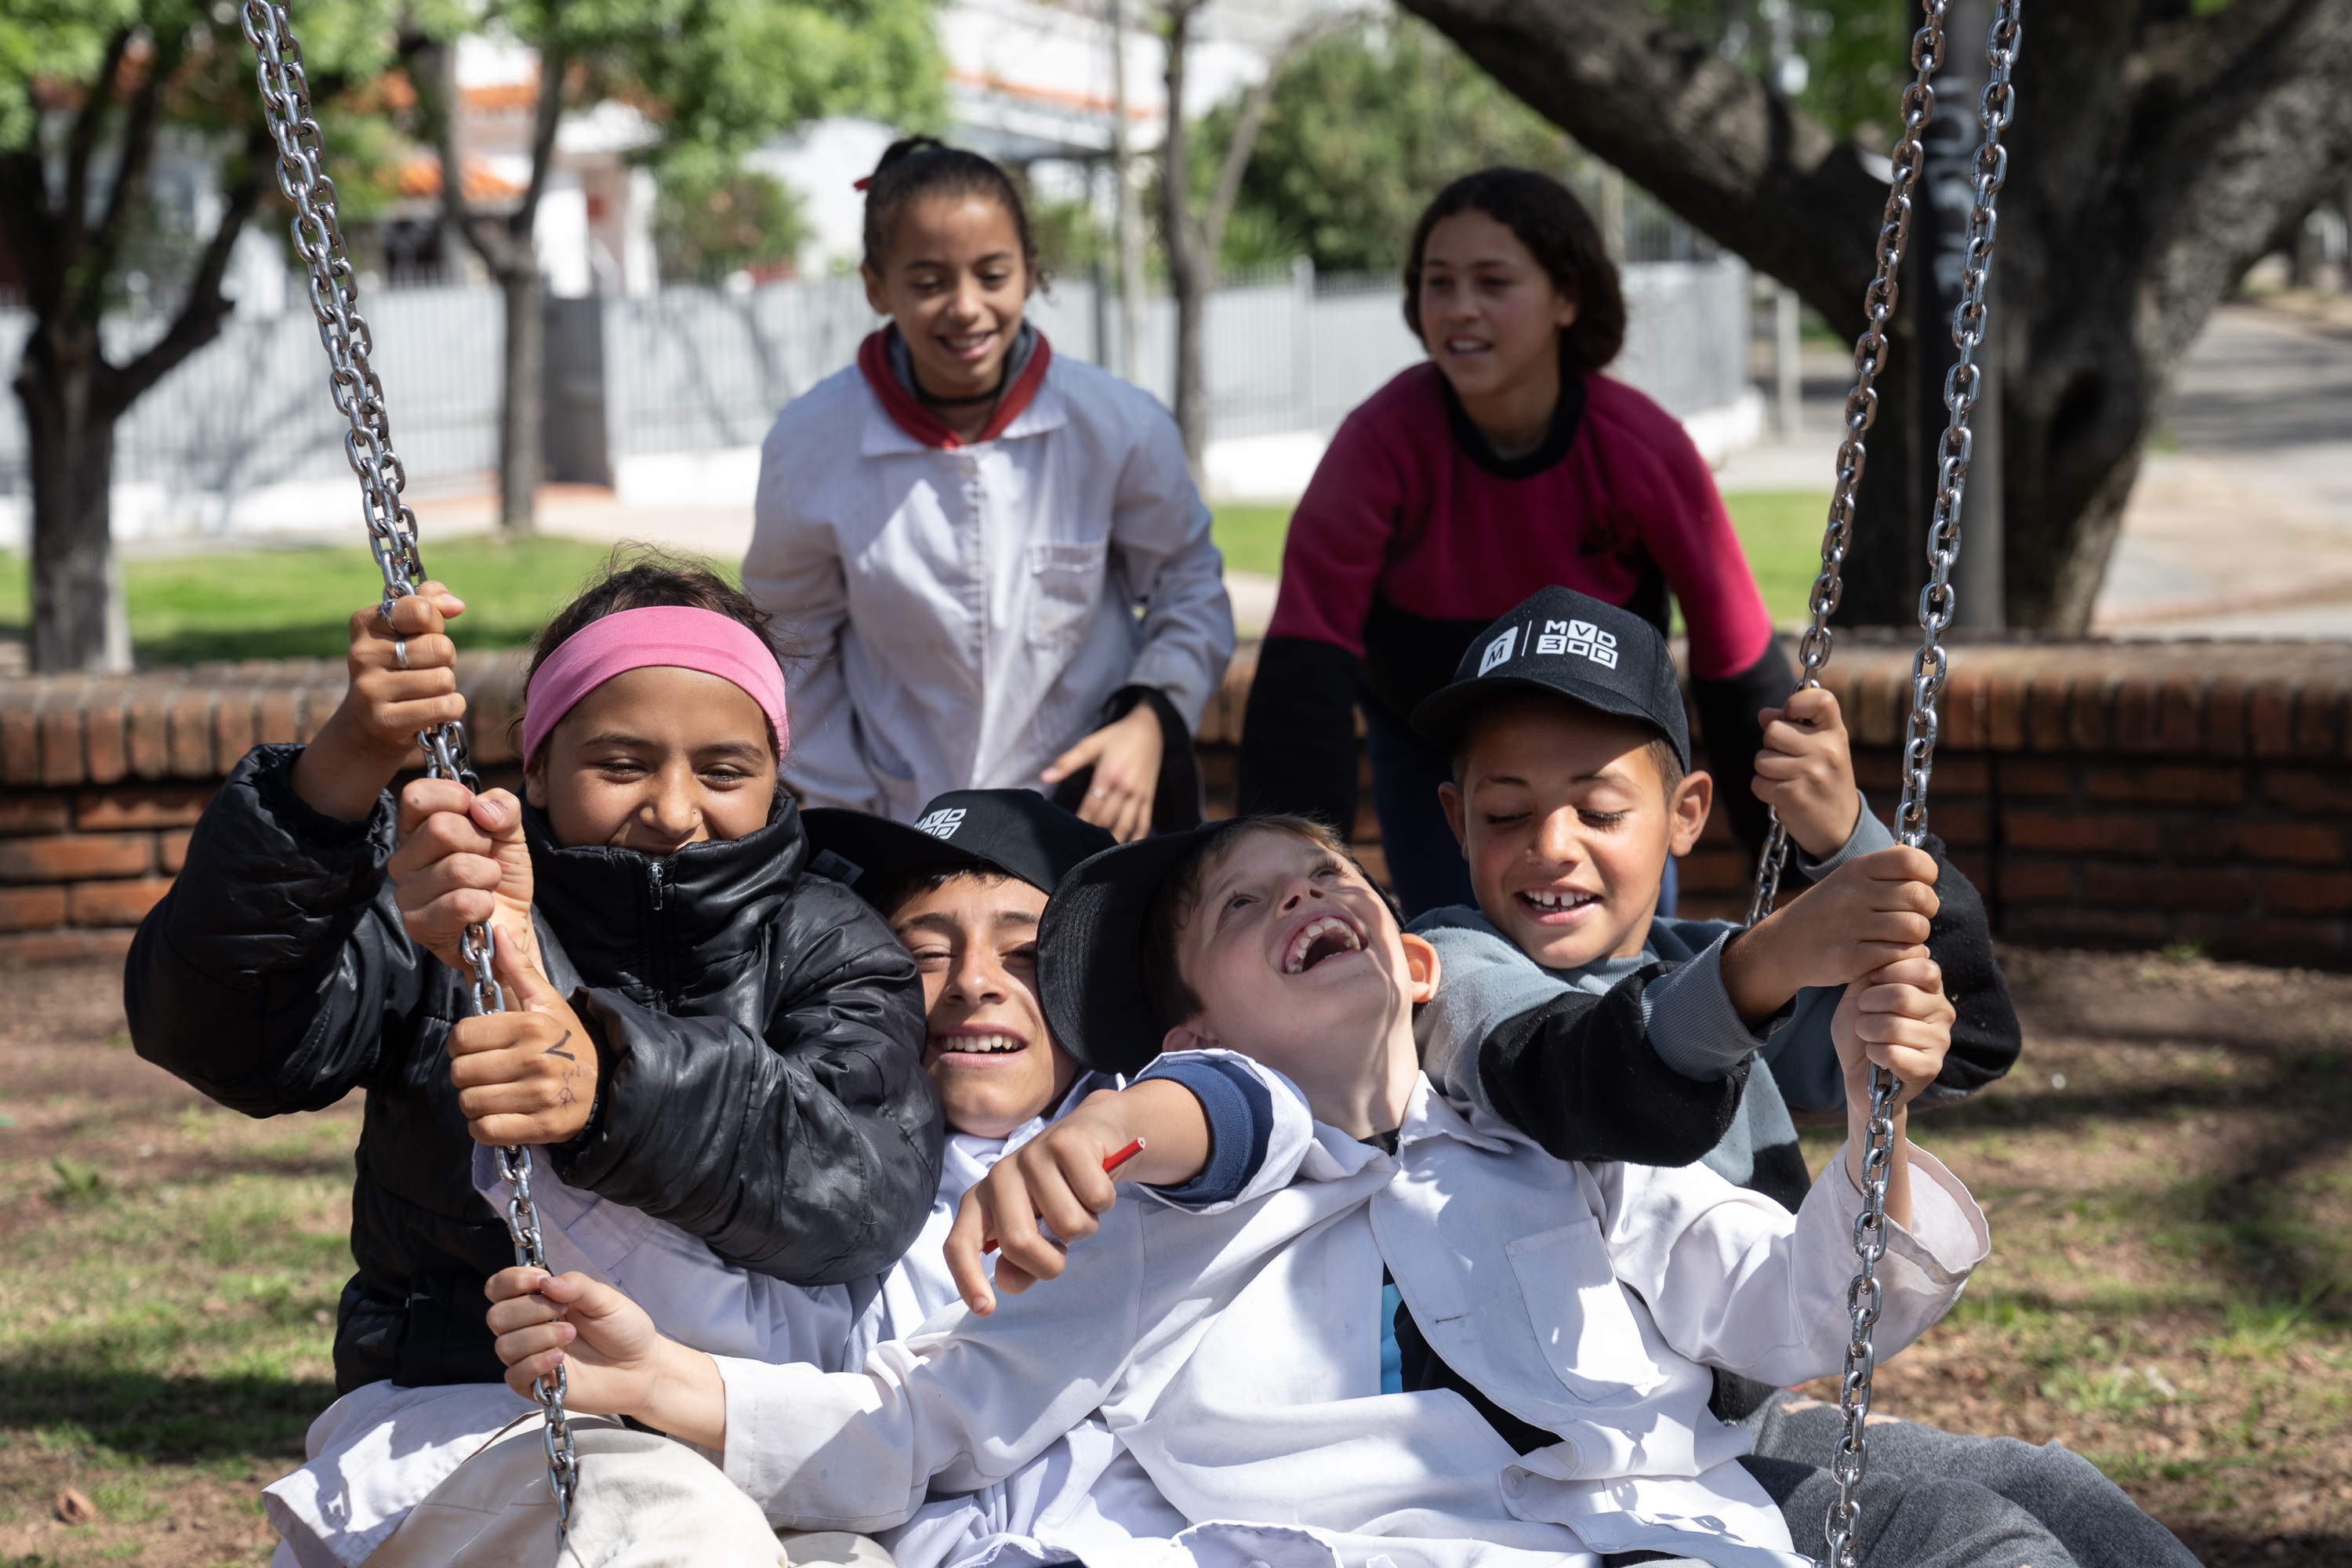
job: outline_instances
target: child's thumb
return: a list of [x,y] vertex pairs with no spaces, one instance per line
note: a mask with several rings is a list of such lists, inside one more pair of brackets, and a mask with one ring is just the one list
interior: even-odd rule
[[493,973],[507,994],[509,1005],[527,1010],[559,1000],[556,991],[501,927],[491,926],[494,959]]

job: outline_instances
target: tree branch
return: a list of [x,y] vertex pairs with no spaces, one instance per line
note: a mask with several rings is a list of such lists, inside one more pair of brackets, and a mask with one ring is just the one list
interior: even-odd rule
[[464,172],[457,138],[458,95],[455,80],[455,54],[448,46],[413,35],[403,42],[424,123],[424,140],[434,147],[440,163],[440,205],[445,225],[460,236],[494,274],[503,276],[511,267],[512,248],[503,224],[471,209],[464,193]]
[[236,241],[256,211],[268,184],[277,144],[264,126],[257,125],[247,132],[247,173],[229,190],[223,214],[199,260],[181,309],[163,337],[123,367],[112,368],[102,379],[106,395],[118,411],[126,408],[164,375],[216,336],[234,305],[219,289]]
[[530,249],[530,240],[536,215],[550,174],[562,109],[565,79],[571,58],[559,39],[555,12],[561,8],[551,6],[548,38],[541,53],[539,94],[535,108],[530,174],[521,204],[508,220],[508,230],[528,256]]
[[[97,146],[114,85],[135,32],[128,26],[117,30],[110,38],[99,70],[76,117],[68,138],[58,248],[65,272],[69,275],[80,252],[87,229],[89,163]],[[85,279],[78,306],[97,300],[100,279]]]
[[1861,327],[1861,294],[1872,274],[1885,184],[1864,168],[1855,150],[1717,52],[1671,26],[1641,0],[1400,0],[1404,7],[1436,26],[1508,89],[1706,233],[1789,285],[1848,336]]
[[182,44],[176,40],[168,50],[159,42],[153,46],[144,80],[130,100],[114,182],[100,223],[89,240],[89,257],[85,267],[86,287],[97,290],[111,274],[125,241],[131,216],[144,196],[154,149],[163,101],[182,57]]
[[27,301],[36,315],[45,319],[56,310],[63,288],[65,270],[58,244],[58,215],[50,203],[44,160],[37,143],[25,151],[0,153],[0,232],[23,275]]
[[1204,249],[1212,258],[1220,254],[1223,237],[1265,119],[1283,73],[1298,54],[1320,39],[1362,20],[1354,12],[1339,12],[1315,19],[1290,32],[1269,57],[1265,75],[1247,94],[1225,149],[1209,205],[1201,223]]

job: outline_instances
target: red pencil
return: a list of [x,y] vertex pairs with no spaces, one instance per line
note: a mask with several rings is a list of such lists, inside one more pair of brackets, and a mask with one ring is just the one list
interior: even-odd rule
[[[1111,1173],[1141,1152],[1145,1147],[1145,1141],[1139,1136],[1105,1158],[1102,1168],[1106,1173]],[[997,1250],[998,1243],[992,1239],[982,1248],[984,1255]]]

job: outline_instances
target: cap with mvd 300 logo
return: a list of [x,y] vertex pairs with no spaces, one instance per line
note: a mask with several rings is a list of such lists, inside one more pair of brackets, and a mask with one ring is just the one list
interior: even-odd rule
[[1464,655],[1453,681],[1421,702],[1410,716],[1412,729],[1431,743],[1449,748],[1475,710],[1508,693],[1534,689],[1567,697],[1601,710],[1644,721],[1668,739],[1685,770],[1691,762],[1688,725],[1675,670],[1664,638],[1654,625],[1636,613],[1562,586],[1545,587],[1485,630]]

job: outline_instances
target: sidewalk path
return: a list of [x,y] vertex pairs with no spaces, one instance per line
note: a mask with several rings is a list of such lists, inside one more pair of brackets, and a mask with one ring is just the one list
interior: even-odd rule
[[[2190,350],[2174,388],[2158,447],[2146,456],[2094,615],[2095,631],[2143,637],[2352,637],[2352,300],[2324,303],[2293,300],[2224,306]],[[1773,438],[1732,457],[1717,474],[1724,493],[1805,490],[1827,493],[1832,481],[1846,364],[1840,354],[1807,354],[1802,434],[1794,442]]]
[[2164,424],[2177,449],[2149,453],[2126,513],[2124,532],[2094,616],[2097,629],[2163,636],[2352,637],[2352,310],[2231,304],[2221,309],[2188,354]]

